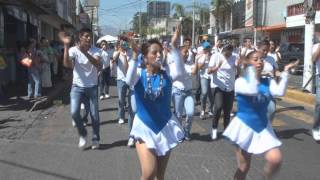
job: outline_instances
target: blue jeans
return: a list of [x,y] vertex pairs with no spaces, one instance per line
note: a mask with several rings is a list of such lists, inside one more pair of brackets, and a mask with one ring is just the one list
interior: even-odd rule
[[276,103],[275,99],[273,99],[269,102],[267,110],[267,115],[270,122],[272,123],[273,121],[276,109]]
[[316,103],[315,108],[314,123],[313,129],[319,129],[320,131],[320,75],[316,75]]
[[207,96],[209,98],[210,106],[210,107],[209,111],[212,112],[213,110],[213,98],[210,87],[210,79],[202,78],[200,79],[201,87],[201,110],[203,111],[207,110],[206,109]]
[[38,97],[41,96],[41,84],[40,73],[38,69],[34,68],[28,68],[28,97],[32,97],[33,91],[33,85],[35,86],[34,91],[34,97]]
[[[118,103],[118,118],[121,119],[125,119],[125,113],[126,99],[125,99],[127,95],[128,89],[129,91],[129,87],[125,82],[121,80],[117,80],[117,86],[119,102]],[[130,96],[128,96],[128,103],[130,100]]]
[[86,99],[89,101],[89,106],[90,106],[89,110],[92,123],[93,133],[92,140],[96,140],[99,141],[100,139],[100,133],[99,135],[100,127],[100,123],[98,107],[98,88],[97,86],[85,88],[86,87],[80,87],[73,85],[70,93],[71,103],[71,114],[73,119],[76,124],[76,125],[79,135],[84,137],[87,136],[87,132],[83,124],[82,118],[80,112],[80,105],[83,100]]
[[111,79],[110,71],[110,67],[109,67],[107,68],[106,68],[102,70],[100,75],[99,78],[100,95],[101,96],[107,94],[109,94],[110,79]]
[[133,90],[130,90],[128,100],[129,107],[128,112],[129,116],[128,117],[129,133],[131,131],[133,123],[133,121],[136,111],[136,101],[135,97],[134,92]]
[[173,94],[175,106],[174,105],[175,109],[176,115],[181,124],[182,124],[182,116],[184,109],[186,113],[186,121],[183,127],[184,127],[184,129],[186,136],[190,136],[191,127],[192,125],[192,121],[194,113],[194,101],[192,91],[193,90],[185,91],[175,88],[173,88],[172,94]]

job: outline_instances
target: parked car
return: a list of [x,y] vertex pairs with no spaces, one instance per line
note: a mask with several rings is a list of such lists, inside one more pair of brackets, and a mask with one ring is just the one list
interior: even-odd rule
[[290,71],[291,74],[303,74],[304,62],[304,43],[285,43],[280,46],[280,51],[282,59],[281,60],[279,63],[279,66],[280,70],[283,70],[284,66],[289,63],[298,59],[300,60],[299,64],[296,68],[292,68]]

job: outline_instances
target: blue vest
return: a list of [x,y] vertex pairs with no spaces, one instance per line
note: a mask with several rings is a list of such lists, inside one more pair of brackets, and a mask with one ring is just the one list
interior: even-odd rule
[[137,107],[136,115],[141,119],[144,124],[150,128],[153,132],[157,134],[160,132],[170,119],[172,115],[170,107],[171,103],[171,97],[172,83],[170,78],[165,71],[161,71],[156,75],[151,76],[151,83],[154,91],[159,87],[161,78],[161,73],[163,77],[163,84],[162,93],[157,99],[153,100],[149,99],[145,94],[145,91],[148,86],[147,79],[147,74],[145,69],[142,69],[140,78],[134,88],[135,95]]
[[270,81],[266,78],[260,78],[260,83],[258,87],[258,95],[256,96],[250,96],[241,94],[237,94],[238,109],[237,116],[243,122],[255,131],[260,132],[267,127],[268,123],[267,111],[268,105],[272,97],[269,90]]

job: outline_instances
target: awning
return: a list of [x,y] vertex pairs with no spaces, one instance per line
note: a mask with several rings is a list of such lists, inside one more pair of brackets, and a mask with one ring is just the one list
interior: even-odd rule
[[5,5],[8,14],[12,16],[21,21],[26,22],[27,22],[27,13],[20,7],[11,5],[7,5],[6,7]]
[[286,24],[277,24],[279,25],[267,26],[257,27],[257,31],[266,31],[270,32],[281,31],[285,29],[286,28]]

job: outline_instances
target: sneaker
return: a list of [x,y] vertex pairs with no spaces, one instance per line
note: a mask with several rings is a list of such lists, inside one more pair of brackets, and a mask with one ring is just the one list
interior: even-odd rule
[[82,111],[83,109],[84,111],[85,107],[83,103],[82,102],[80,107]]
[[208,114],[211,118],[213,115],[214,114],[210,111],[209,110]]
[[187,141],[190,141],[191,139],[190,135],[189,134],[185,134],[185,138],[183,138]]
[[129,147],[133,147],[135,142],[134,139],[135,138],[130,137],[128,140],[128,142],[127,146]]
[[87,122],[83,122],[83,126],[86,127],[87,126]]
[[200,118],[200,119],[204,120],[205,116],[205,112],[203,111],[201,111]]
[[93,140],[92,143],[91,149],[96,150],[94,149],[99,149],[100,146],[99,141],[95,140]]
[[80,136],[78,146],[80,149],[84,149],[86,145],[87,141],[86,142],[86,137]]
[[72,126],[75,127],[76,127],[76,124],[74,120],[72,120]]
[[118,124],[124,124],[124,119],[120,118],[118,122]]
[[106,99],[109,99],[110,97],[109,93],[108,95],[107,93],[105,96]]
[[217,138],[217,129],[212,129],[211,135],[211,139],[214,140],[218,139]]
[[312,135],[315,141],[320,141],[320,130],[318,130],[312,129]]
[[103,100],[105,96],[101,95],[100,98],[100,100]]

